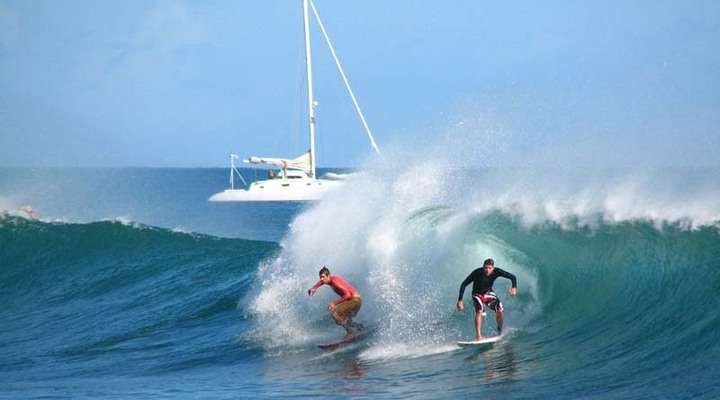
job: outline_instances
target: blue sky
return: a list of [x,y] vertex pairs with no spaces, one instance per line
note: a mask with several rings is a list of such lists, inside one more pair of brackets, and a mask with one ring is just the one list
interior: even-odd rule
[[[571,164],[641,166],[669,165],[720,166],[720,1],[542,1],[315,1],[380,146],[412,144],[420,138],[454,135],[488,137],[480,132],[501,132],[503,162],[510,164],[561,159]],[[242,155],[293,156],[308,148],[304,120],[301,0],[263,1],[83,1],[0,0],[0,166],[226,166],[229,151]],[[314,26],[315,83],[318,102],[318,159],[320,167],[356,166],[371,150],[318,31]]]

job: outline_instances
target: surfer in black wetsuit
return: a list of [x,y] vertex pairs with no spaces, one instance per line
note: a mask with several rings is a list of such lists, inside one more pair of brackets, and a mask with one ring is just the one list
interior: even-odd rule
[[485,307],[492,309],[496,314],[496,319],[498,327],[498,334],[502,334],[502,330],[504,318],[503,311],[503,306],[497,295],[493,290],[493,283],[499,277],[503,277],[511,280],[512,286],[508,293],[514,297],[517,293],[517,284],[515,275],[512,274],[499,268],[495,268],[493,259],[486,259],[483,264],[483,267],[475,269],[462,283],[460,287],[457,307],[460,311],[464,309],[463,297],[466,286],[473,281],[472,297],[475,308],[475,318],[476,340],[483,339],[481,328],[482,328],[482,320],[485,313]]

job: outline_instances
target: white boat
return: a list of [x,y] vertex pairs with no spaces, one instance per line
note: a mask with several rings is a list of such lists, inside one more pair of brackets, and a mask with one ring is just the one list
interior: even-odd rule
[[[303,8],[303,24],[304,28],[307,81],[308,113],[308,122],[310,141],[309,151],[293,159],[285,158],[251,157],[242,161],[256,167],[269,169],[267,179],[255,181],[248,185],[236,167],[234,161],[240,157],[230,154],[230,188],[212,195],[208,200],[212,202],[289,201],[309,201],[321,199],[326,192],[346,183],[341,179],[335,179],[317,178],[316,173],[315,146],[316,124],[315,110],[318,104],[313,95],[312,66],[312,58],[309,23],[309,10],[311,9],[333,57],[336,65],[367,134],[372,148],[379,154],[379,149],[375,141],[348,81],[315,6],[311,0],[302,0]],[[246,186],[241,189],[235,189],[235,178],[236,174]]]

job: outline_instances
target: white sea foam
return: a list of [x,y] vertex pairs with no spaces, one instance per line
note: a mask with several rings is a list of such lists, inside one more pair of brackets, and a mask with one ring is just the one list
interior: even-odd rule
[[[720,185],[690,171],[598,171],[485,168],[469,162],[489,158],[485,150],[480,150],[469,141],[454,140],[436,145],[413,146],[411,150],[386,149],[381,159],[370,160],[362,173],[354,175],[345,186],[297,216],[282,243],[280,255],[262,266],[258,274],[262,287],[254,296],[250,308],[268,336],[293,343],[305,342],[325,328],[342,336],[342,330],[329,324],[325,304],[336,296],[330,289],[323,287],[313,299],[304,293],[316,281],[319,268],[324,265],[356,285],[365,299],[357,320],[377,326],[372,347],[364,353],[371,358],[430,354],[447,348],[446,344],[472,334],[471,312],[460,314],[453,309],[460,281],[487,257],[494,257],[500,266],[518,275],[521,293],[528,294],[522,301],[504,296],[503,300],[511,311],[505,319],[520,329],[539,311],[534,272],[520,253],[493,235],[491,230],[478,230],[474,221],[490,212],[506,212],[528,228],[551,220],[566,228],[647,219],[657,224],[676,223],[691,229],[720,221]],[[509,283],[499,279],[495,287],[499,294]],[[513,315],[512,308],[525,310],[521,315]]]
[[101,219],[101,221],[118,223],[127,226],[134,226],[138,224],[132,217],[122,215],[124,216],[118,216],[105,218]]
[[455,351],[461,349],[455,344],[423,345],[416,345],[400,343],[393,343],[389,344],[384,344],[373,346],[366,350],[360,353],[360,357],[369,361],[386,360],[384,359],[416,358]]
[[177,233],[179,233],[191,235],[193,234],[193,231],[187,228],[181,226],[177,226],[172,229],[172,232]]
[[[339,192],[298,216],[283,243],[280,256],[261,266],[257,275],[262,285],[258,293],[254,293],[250,308],[272,345],[283,343],[293,346],[308,342],[322,330],[340,337],[343,330],[329,323],[325,304],[336,296],[329,288],[322,288],[313,299],[307,296],[306,289],[316,282],[319,268],[326,264],[334,274],[342,275],[357,287],[364,297],[363,307],[357,318],[361,322],[378,327],[368,357],[421,355],[445,351],[462,332],[453,320],[458,318],[454,309],[459,282],[489,254],[504,260],[503,264],[521,275],[527,291],[532,274],[510,259],[503,259],[502,254],[510,254],[501,242],[489,238],[477,240],[466,237],[473,218],[470,212],[444,207],[431,208],[446,201],[444,192],[427,183],[420,191],[411,182],[431,175],[441,180],[443,170],[421,166],[404,172],[402,178],[385,179],[371,184],[370,176],[357,181],[352,192]],[[400,342],[408,344],[398,347]]]
[[490,188],[487,194],[472,194],[466,204],[478,213],[499,210],[516,216],[528,227],[551,220],[567,228],[578,225],[594,226],[598,223],[616,223],[637,220],[649,221],[660,227],[666,223],[676,224],[693,229],[708,225],[713,225],[720,221],[720,185],[713,181],[713,171],[648,170],[640,171],[539,171],[508,172],[488,171],[482,184]]

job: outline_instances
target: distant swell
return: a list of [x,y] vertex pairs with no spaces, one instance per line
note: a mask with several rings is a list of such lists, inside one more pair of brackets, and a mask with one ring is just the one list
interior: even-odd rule
[[[51,357],[60,360],[93,361],[114,370],[132,369],[141,365],[148,369],[177,368],[204,348],[203,357],[224,357],[237,334],[228,332],[228,319],[238,323],[242,315],[237,309],[237,301],[247,289],[258,262],[276,250],[276,244],[236,239],[224,239],[202,235],[181,233],[135,224],[108,221],[82,224],[47,223],[6,215],[0,218],[0,300],[4,305],[1,315],[3,336],[8,342],[0,356],[4,360],[0,368],[32,368],[34,358]],[[146,361],[138,361],[139,365],[118,365],[110,355],[115,352],[142,354]],[[162,366],[152,362],[153,357],[173,349]],[[217,341],[202,341],[203,335],[212,335],[214,330]],[[14,348],[25,348],[24,352],[15,353]],[[39,336],[45,339],[31,346]],[[225,340],[217,332],[225,332]]]

